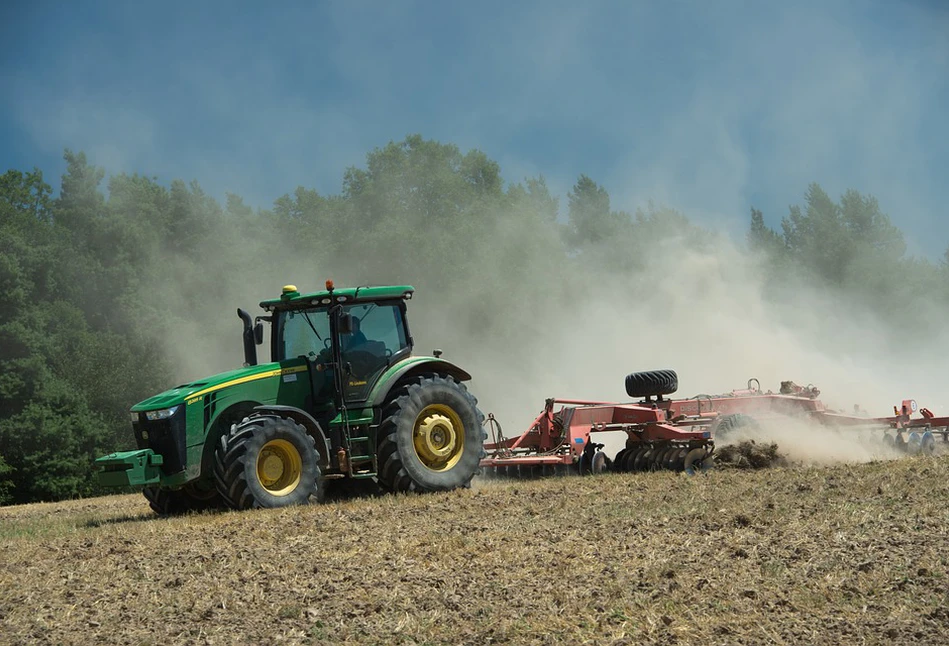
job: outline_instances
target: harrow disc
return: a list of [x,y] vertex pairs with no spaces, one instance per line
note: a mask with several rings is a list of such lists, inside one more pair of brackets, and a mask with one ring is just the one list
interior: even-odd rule
[[625,457],[630,453],[630,448],[623,448],[618,452],[614,458],[612,467],[614,471],[623,471],[624,461]]
[[697,473],[706,471],[714,465],[714,459],[712,454],[708,453],[706,449],[702,448],[694,448],[687,453],[684,462],[684,469],[685,473],[691,476]]
[[654,468],[658,470],[663,470],[667,468],[667,462],[669,455],[671,451],[671,448],[667,446],[663,446],[658,452],[656,459],[654,463]]
[[608,460],[606,454],[601,451],[597,451],[592,458],[590,470],[593,475],[602,474],[608,470]]
[[665,456],[669,449],[665,447],[660,447],[654,452],[652,461],[648,468],[652,471],[660,470],[664,468]]
[[921,452],[926,455],[932,455],[935,450],[935,443],[934,434],[928,430],[922,434],[921,441]]
[[669,468],[676,471],[683,471],[685,460],[689,452],[687,448],[678,448],[676,451],[671,461]]
[[913,431],[909,435],[906,445],[906,451],[912,455],[920,454],[921,448],[921,436],[918,432]]
[[640,456],[646,448],[641,446],[632,449],[624,456],[624,460],[622,470],[626,472],[632,472],[637,470],[637,465],[640,460]]
[[654,457],[655,449],[647,447],[640,451],[636,456],[635,462],[632,466],[632,470],[637,471],[645,471],[650,469],[650,466]]

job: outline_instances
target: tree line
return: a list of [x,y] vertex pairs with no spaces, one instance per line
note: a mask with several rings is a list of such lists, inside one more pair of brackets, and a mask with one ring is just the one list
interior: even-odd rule
[[[250,208],[239,195],[227,194],[223,203],[206,194],[198,184],[125,173],[108,176],[79,152],[65,151],[66,168],[56,197],[40,170],[10,170],[0,177],[0,505],[96,495],[91,462],[97,455],[133,447],[127,410],[136,401],[190,379],[239,365],[241,354],[235,305],[271,296],[293,276],[306,276],[313,290],[331,275],[338,284],[409,283],[432,294],[430,311],[422,311],[421,326],[449,325],[459,334],[486,344],[504,334],[508,316],[569,306],[569,296],[590,280],[606,275],[632,286],[645,269],[654,242],[674,238],[678,245],[698,250],[714,245],[717,236],[674,209],[654,205],[631,213],[613,208],[607,189],[583,174],[561,202],[541,176],[506,185],[499,164],[478,151],[413,136],[370,151],[363,166],[346,169],[339,194],[326,195],[301,187],[274,200],[271,209]],[[949,307],[949,251],[939,263],[908,255],[904,236],[873,197],[850,189],[835,201],[815,182],[781,220],[780,231],[769,228],[761,211],[752,207],[742,253],[760,259],[771,296],[776,298],[791,284],[811,281],[868,307],[881,318],[924,333],[932,321],[904,316],[921,298],[939,307]]]

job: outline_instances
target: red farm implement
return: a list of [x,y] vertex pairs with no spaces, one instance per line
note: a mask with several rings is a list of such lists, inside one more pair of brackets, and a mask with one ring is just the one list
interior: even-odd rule
[[878,433],[883,443],[911,454],[935,452],[935,436],[940,435],[944,443],[949,442],[949,417],[937,417],[927,408],[920,408],[914,399],[904,399],[899,407],[893,406],[893,416],[869,417],[855,405],[853,414],[828,409],[819,398],[821,391],[811,385],[802,388],[792,381],[782,382],[778,393],[762,391],[758,379],[750,379],[747,388],[716,396],[700,395],[690,399],[670,402],[670,414],[685,413],[716,417],[710,428],[713,435],[721,440],[734,430],[778,417],[807,418],[829,428],[863,430]]
[[[629,374],[626,379],[627,395],[641,400],[634,403],[622,403],[550,398],[526,431],[516,437],[506,438],[497,420],[491,414],[486,421],[489,427],[486,455],[480,462],[484,475],[528,476],[567,473],[599,473],[605,471],[647,471],[663,469],[692,473],[712,467],[715,438],[722,440],[742,428],[781,418],[808,419],[825,426],[841,429],[861,429],[878,432],[886,444],[910,453],[933,453],[936,434],[949,443],[949,417],[936,418],[927,408],[919,409],[914,400],[904,400],[892,417],[869,417],[858,412],[847,414],[827,408],[819,398],[820,392],[815,386],[801,387],[790,381],[783,382],[778,393],[762,391],[758,379],[749,380],[747,388],[719,395],[698,395],[685,399],[666,399],[678,386],[677,374],[669,369]],[[609,431],[626,433],[626,445],[610,458],[599,438]]]
[[[552,398],[546,400],[544,408],[525,432],[515,438],[505,438],[497,421],[489,415],[489,441],[485,446],[488,455],[480,461],[484,475],[530,476],[569,472],[598,473],[611,469],[647,470],[664,469],[693,473],[711,466],[713,446],[707,420],[681,415],[671,420],[664,396],[677,390],[677,375],[671,369],[630,374],[625,381],[629,396],[646,398],[638,403],[620,403]],[[610,460],[597,436],[607,432],[623,432],[627,435],[626,445]]]

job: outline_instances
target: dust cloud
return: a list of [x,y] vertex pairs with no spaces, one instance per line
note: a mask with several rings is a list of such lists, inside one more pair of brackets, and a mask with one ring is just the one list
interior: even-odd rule
[[738,445],[746,441],[752,441],[758,444],[777,444],[778,454],[783,460],[793,464],[822,465],[837,463],[859,463],[905,457],[906,453],[884,443],[882,427],[829,427],[812,420],[783,416],[775,416],[756,420],[756,425],[739,428],[716,440],[716,448]]
[[[485,413],[495,413],[508,437],[522,432],[550,397],[628,402],[622,380],[631,371],[670,368],[678,371],[680,387],[677,396],[714,395],[745,387],[749,378],[759,379],[763,389],[777,391],[783,379],[817,386],[827,407],[849,413],[856,404],[873,416],[892,415],[892,406],[911,397],[938,414],[949,414],[947,396],[938,380],[940,349],[949,348],[946,337],[915,341],[901,338],[898,330],[887,329],[869,309],[823,287],[792,278],[777,291],[765,281],[765,259],[754,257],[727,235],[714,233],[698,248],[673,232],[637,247],[639,267],[623,271],[565,256],[554,236],[544,239],[530,219],[519,225],[500,217],[502,230],[490,229],[471,242],[474,261],[452,279],[395,249],[390,257],[375,257],[371,273],[344,257],[279,258],[225,281],[197,323],[184,317],[169,350],[191,379],[240,366],[242,359],[237,305],[259,315],[258,301],[277,296],[282,285],[293,282],[303,291],[319,290],[327,277],[339,284],[413,284],[418,289],[408,311],[418,354],[429,354],[435,347],[474,376],[469,386]],[[879,448],[852,442],[850,436],[785,420],[767,427],[759,441],[774,439],[789,459],[812,462],[865,460],[880,457]],[[585,258],[616,254],[615,248],[584,250]],[[270,359],[268,341],[259,349],[262,362]],[[182,337],[201,340],[182,344]]]
[[442,336],[449,336],[448,354],[461,355],[475,376],[473,386],[486,410],[494,411],[510,431],[524,428],[548,396],[624,401],[623,377],[633,371],[672,367],[679,374],[679,396],[722,393],[745,387],[749,378],[758,378],[764,389],[777,391],[782,379],[819,386],[826,406],[850,412],[856,403],[874,416],[892,414],[892,406],[911,396],[935,412],[945,411],[945,395],[936,377],[941,372],[936,352],[909,353],[896,332],[885,329],[871,312],[816,285],[788,284],[778,296],[767,292],[759,262],[726,238],[720,237],[704,252],[685,248],[674,238],[656,241],[650,247],[643,272],[623,277],[586,271],[580,288],[564,294],[556,278],[531,286],[548,297],[552,306],[525,314],[514,301],[495,308],[496,315],[510,320],[503,332],[473,344],[451,337],[451,326],[442,327]]
[[[723,232],[705,231],[700,243],[675,229],[654,233],[627,248],[610,240],[572,255],[564,252],[557,225],[507,212],[494,216],[456,251],[457,267],[430,260],[402,241],[387,251],[361,249],[358,239],[345,254],[269,254],[265,262],[241,264],[210,293],[199,311],[182,311],[166,350],[179,367],[180,383],[240,366],[243,360],[237,306],[259,316],[258,301],[278,296],[283,285],[294,284],[303,291],[317,291],[329,277],[338,285],[411,284],[418,290],[409,305],[409,318],[419,355],[436,349],[474,375],[469,387],[485,413],[494,412],[509,437],[523,431],[550,397],[628,402],[623,386],[624,375],[634,371],[672,368],[680,375],[678,397],[719,394],[746,387],[749,378],[758,378],[764,390],[777,390],[784,379],[817,386],[827,407],[847,412],[856,404],[873,416],[889,415],[903,399],[912,398],[938,415],[949,415],[949,397],[939,379],[949,334],[941,333],[925,339],[905,338],[866,306],[824,286],[791,275],[777,287],[766,279],[767,259],[751,255],[741,243]],[[853,445],[827,438],[822,442],[804,442],[806,459],[853,459]],[[934,309],[913,312],[935,323],[948,314]],[[259,348],[261,362],[269,360],[269,341]],[[822,444],[821,456],[807,455],[807,446]],[[804,430],[797,429],[784,435],[810,437]],[[778,441],[783,450],[798,450],[787,442]]]

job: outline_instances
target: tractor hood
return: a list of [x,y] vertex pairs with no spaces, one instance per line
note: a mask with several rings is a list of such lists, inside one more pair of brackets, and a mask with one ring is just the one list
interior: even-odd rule
[[140,402],[131,407],[131,412],[138,412],[165,409],[184,403],[188,400],[229,386],[281,373],[281,366],[278,362],[254,366],[241,368],[199,379],[193,382],[177,386]]

